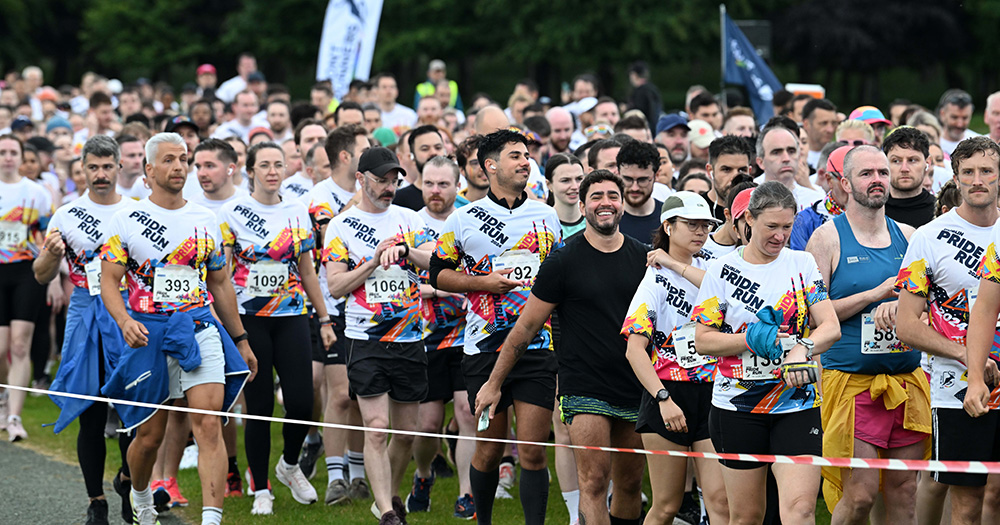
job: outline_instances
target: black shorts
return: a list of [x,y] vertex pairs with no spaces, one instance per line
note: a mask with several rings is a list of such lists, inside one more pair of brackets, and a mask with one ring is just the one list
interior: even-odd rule
[[466,389],[464,376],[462,371],[463,347],[451,347],[442,349],[427,351],[427,373],[429,386],[427,395],[423,402],[440,401],[449,402],[453,397],[455,392],[460,392]]
[[[722,453],[768,454],[781,455],[822,455],[822,433],[820,409],[814,408],[795,412],[779,414],[759,414],[724,410],[713,406],[710,411],[709,420],[709,430],[715,451]],[[724,466],[735,469],[752,469],[764,467],[768,463],[748,462],[733,460],[719,460]]]
[[[501,386],[501,395],[496,411],[504,410],[512,405],[515,400],[550,409],[554,407],[556,391],[556,357],[552,351],[544,350],[532,350],[526,352],[517,362]],[[476,396],[481,388],[488,380],[500,353],[498,352],[464,355],[462,366],[469,399],[470,409],[474,414]]]
[[350,390],[359,397],[371,397],[387,394],[393,401],[407,403],[423,402],[428,390],[426,353],[422,341],[407,343],[391,343],[350,339],[347,343],[348,350],[347,369]]
[[346,364],[346,338],[344,334],[345,322],[344,316],[330,316],[334,332],[336,336],[336,340],[328,350],[323,347],[318,318],[314,311],[309,319],[312,350],[312,361],[322,363],[325,365],[341,365]]
[[667,389],[671,398],[683,412],[688,429],[687,433],[673,432],[666,429],[660,412],[659,404],[644,388],[636,428],[636,433],[655,433],[677,445],[691,447],[695,442],[710,439],[709,424],[713,386],[711,382],[704,383],[662,380],[663,387]]
[[32,269],[32,260],[0,265],[0,326],[9,326],[12,320],[36,322],[42,307],[46,301],[46,285],[40,284],[36,281]]
[[[932,451],[934,460],[981,461],[1000,461],[1000,433],[997,428],[1000,423],[1000,412],[993,410],[978,418],[971,417],[963,409],[933,408]],[[985,486],[987,482],[987,474],[975,474],[955,472],[932,472],[933,479],[942,484],[975,487]]]

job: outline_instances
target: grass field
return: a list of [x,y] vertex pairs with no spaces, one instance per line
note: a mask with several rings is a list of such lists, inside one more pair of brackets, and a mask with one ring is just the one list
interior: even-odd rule
[[[336,506],[327,506],[322,503],[327,478],[322,459],[317,467],[317,473],[313,481],[321,502],[308,506],[299,504],[292,499],[289,489],[277,481],[273,474],[273,465],[277,462],[283,442],[280,429],[272,425],[272,451],[270,479],[275,493],[274,516],[250,516],[252,497],[230,498],[225,500],[223,523],[284,525],[289,524],[357,524],[372,525],[376,521],[369,510],[371,500]],[[23,417],[30,438],[22,445],[69,463],[76,464],[76,438],[78,424],[74,423],[58,436],[49,427],[41,428],[42,424],[54,422],[58,416],[58,408],[46,397],[28,396]],[[458,479],[454,477],[438,479],[433,489],[431,513],[408,515],[408,521],[413,524],[458,524],[464,522],[452,516],[454,503],[458,493]],[[196,469],[180,471],[179,484],[184,495],[190,502],[189,507],[171,510],[191,523],[200,523],[201,512],[200,487]],[[549,449],[549,462],[553,477],[550,487],[546,523],[560,525],[568,523],[568,515],[555,478],[553,451]],[[515,484],[512,500],[497,500],[494,511],[494,522],[498,525],[511,525],[523,523],[523,518]],[[121,464],[117,446],[109,440],[105,474],[109,481]],[[817,524],[827,524],[831,520],[821,500],[817,507]],[[240,426],[238,458],[241,471],[246,468],[242,428]],[[111,493],[108,497],[112,510],[116,510],[119,503],[117,495]],[[79,506],[86,506],[86,492],[81,482]],[[399,495],[405,499],[410,487],[407,482]],[[648,476],[644,483],[644,493],[649,496]],[[413,467],[411,463],[406,480],[412,479]],[[112,512],[113,519],[118,513]]]

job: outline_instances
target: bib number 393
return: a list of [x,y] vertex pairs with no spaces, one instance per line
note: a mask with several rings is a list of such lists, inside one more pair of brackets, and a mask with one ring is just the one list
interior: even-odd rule
[[409,288],[409,276],[407,271],[399,266],[392,266],[387,269],[379,267],[366,279],[365,284],[366,302],[370,304],[398,302],[403,300]]
[[250,265],[246,281],[245,289],[248,295],[256,297],[269,297],[277,295],[287,280],[288,276],[288,268],[285,264],[275,261],[257,263]]
[[504,270],[509,269],[512,271],[506,276],[511,280],[532,282],[537,275],[540,264],[540,260],[539,255],[524,249],[519,250],[511,250],[494,259],[493,264],[495,270]]
[[101,291],[100,281],[101,277],[101,259],[96,257],[84,266],[87,285],[90,296],[96,296],[100,295]]
[[193,268],[182,265],[169,264],[163,267],[156,268],[154,273],[153,294],[153,302],[192,303],[198,298],[200,289],[200,281],[198,272]]
[[689,322],[673,331],[673,341],[676,357],[676,361],[681,367],[689,369],[698,367],[715,361],[714,358],[697,353],[695,347],[695,322]]
[[771,380],[775,378],[772,372],[778,368],[786,358],[791,349],[795,346],[796,342],[794,338],[780,338],[780,342],[783,352],[782,357],[775,360],[771,360],[763,356],[759,356],[749,351],[744,352],[741,355],[743,374],[741,379],[752,380]]
[[17,251],[27,240],[28,225],[20,222],[10,221],[0,221],[0,249],[7,251]]
[[910,349],[896,337],[895,330],[879,330],[876,326],[873,317],[867,313],[861,315],[861,353],[866,355],[871,354],[884,354],[904,352]]

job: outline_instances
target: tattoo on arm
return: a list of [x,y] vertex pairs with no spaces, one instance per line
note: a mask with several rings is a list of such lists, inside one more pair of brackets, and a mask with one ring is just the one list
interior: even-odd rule
[[586,525],[587,521],[585,514],[581,511],[579,511],[578,514],[578,522],[577,520],[578,525]]
[[513,346],[516,358],[519,359],[523,356],[526,351],[528,347],[528,343],[520,343]]

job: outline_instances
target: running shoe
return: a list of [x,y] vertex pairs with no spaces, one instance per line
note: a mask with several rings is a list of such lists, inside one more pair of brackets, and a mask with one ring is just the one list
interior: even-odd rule
[[105,423],[104,434],[106,439],[117,439],[118,435],[117,429],[119,421],[116,410],[112,407],[109,407],[107,414],[106,425]]
[[389,511],[383,515],[379,518],[379,525],[406,525],[406,522],[400,519],[397,514],[393,511]]
[[229,472],[227,475],[227,488],[224,497],[243,497],[242,485],[242,481],[237,473]]
[[417,477],[415,473],[411,492],[406,501],[406,512],[429,512],[431,501],[431,490],[435,481],[435,477],[425,478]]
[[276,478],[291,490],[294,499],[301,504],[311,504],[316,502],[318,497],[315,489],[297,465],[288,465],[282,456],[275,468]]
[[393,496],[391,500],[392,511],[394,512],[399,519],[403,525],[407,525],[406,517],[407,513],[405,506],[403,502],[399,496]]
[[516,472],[514,464],[509,462],[501,462],[499,469],[499,486],[508,490],[512,489],[515,483]]
[[[253,481],[253,478],[251,473],[249,467],[245,471],[245,479],[247,483],[248,489],[248,494],[253,493],[257,490]],[[272,491],[272,486],[268,478],[267,485],[267,489]]]
[[167,512],[171,507],[171,495],[167,490],[163,480],[152,480],[149,489],[153,492],[154,506],[155,510],[159,513]]
[[170,496],[170,507],[188,507],[189,501],[181,494],[176,478],[172,477],[163,481],[163,485]]
[[325,498],[325,503],[328,505],[334,505],[349,502],[350,500],[350,489],[346,481],[342,479],[335,479],[327,486]]
[[468,520],[476,519],[476,511],[474,502],[472,496],[469,494],[465,494],[457,499],[454,506],[454,517]]
[[195,444],[189,445],[184,449],[182,458],[179,465],[179,470],[192,469],[196,469],[198,465],[198,447],[196,443]]
[[[43,390],[48,390],[51,386],[51,379],[46,375],[44,375],[38,379],[32,380],[31,387],[36,389]],[[36,392],[31,392],[31,397],[39,397],[44,394]]]
[[[113,487],[115,491],[120,497],[122,501],[122,506],[121,510],[123,521],[130,524],[133,520],[132,508],[129,496],[131,491],[131,480],[121,480],[121,469],[115,476],[113,482]],[[155,497],[154,499],[154,508],[155,506]]]
[[316,473],[316,466],[319,459],[323,457],[325,450],[323,442],[321,441],[314,444],[304,443],[298,461],[298,465],[307,478],[312,480]]
[[21,417],[17,415],[10,415],[7,419],[7,426],[8,438],[11,443],[26,439],[28,435],[23,426]]
[[133,496],[130,492],[130,503],[134,513],[132,521],[133,525],[160,525],[159,521],[156,519],[158,514],[152,505],[145,505],[137,506],[134,502]]
[[442,478],[449,478],[454,477],[455,473],[451,466],[448,463],[444,456],[438,453],[432,461],[431,468],[435,478],[439,477]]
[[107,500],[103,499],[96,499],[90,502],[90,505],[88,509],[86,525],[109,525],[108,514],[109,513]]
[[363,478],[356,478],[350,482],[349,496],[351,500],[359,500],[372,498],[371,497],[370,489],[367,480]]
[[259,493],[254,493],[254,500],[252,505],[251,514],[254,515],[273,515],[273,505],[274,497],[270,490]]

